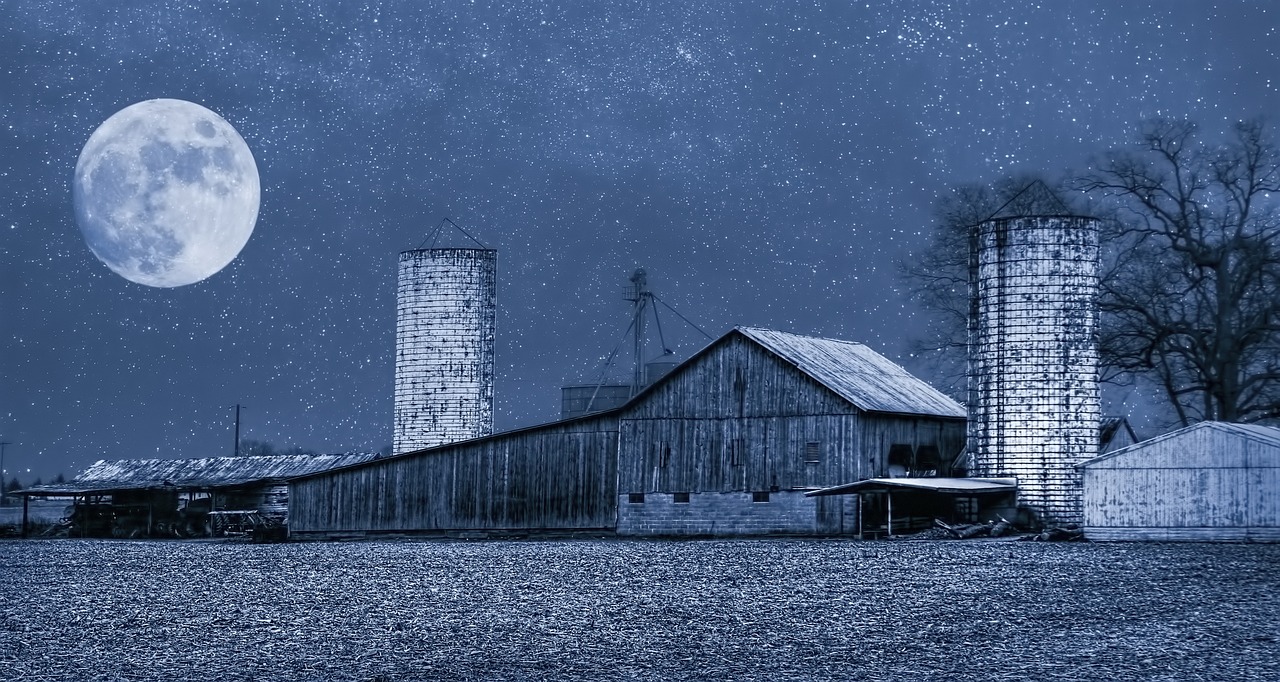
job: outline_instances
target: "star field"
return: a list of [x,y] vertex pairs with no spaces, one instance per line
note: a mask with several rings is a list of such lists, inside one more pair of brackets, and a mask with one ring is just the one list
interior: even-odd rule
[[[555,419],[561,383],[593,380],[627,322],[620,291],[634,268],[645,267],[657,294],[714,336],[739,323],[859,341],[898,357],[920,325],[918,308],[901,293],[894,263],[925,243],[934,199],[949,186],[1024,171],[1054,174],[1087,166],[1090,156],[1129,141],[1137,121],[1154,116],[1196,119],[1208,130],[1280,108],[1280,13],[1267,2],[1068,2],[720,3],[271,3],[13,2],[0,8],[0,437],[10,442],[5,469],[24,479],[73,472],[100,458],[229,455],[232,404],[243,403],[245,437],[329,452],[380,449],[391,442],[396,253],[417,246],[446,215],[499,252],[497,428],[504,429]],[[73,220],[69,185],[77,154],[96,126],[129,103],[159,97],[187,99],[216,111],[239,130],[256,157],[264,191],[256,231],[237,260],[207,281],[172,290],[149,289],[116,277],[89,253]],[[686,358],[704,338],[664,314],[668,345]]]

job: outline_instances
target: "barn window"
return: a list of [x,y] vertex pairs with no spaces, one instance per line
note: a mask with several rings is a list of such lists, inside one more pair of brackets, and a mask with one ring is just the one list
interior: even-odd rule
[[645,494],[642,492],[637,493],[633,492],[628,494],[628,503],[633,504],[643,504],[645,501]]
[[690,501],[690,492],[674,492],[673,495],[673,503],[678,504],[688,504]]
[[752,503],[768,503],[770,500],[770,493],[767,491],[753,491],[752,496]]
[[671,449],[668,442],[665,441],[660,444],[659,451],[659,467],[666,467],[669,465],[671,457]]
[[821,443],[818,441],[809,441],[805,443],[804,460],[807,463],[816,463],[820,462],[820,457]]
[[914,454],[914,450],[912,446],[908,444],[892,444],[889,450],[887,460],[887,475],[890,477],[904,477],[909,476],[912,469],[912,462]]
[[941,467],[941,459],[939,451],[937,447],[933,445],[924,445],[917,449],[915,464],[913,468],[913,475],[925,477],[939,476]]
[[730,464],[733,466],[742,466],[745,453],[745,440],[741,438],[734,438],[730,444]]

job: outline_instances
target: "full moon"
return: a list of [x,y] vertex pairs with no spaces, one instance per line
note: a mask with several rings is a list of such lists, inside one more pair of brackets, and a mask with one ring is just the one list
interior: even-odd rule
[[78,156],[72,187],[76,220],[90,251],[113,271],[130,281],[154,287],[179,287],[211,277],[235,259],[252,234],[259,209],[260,183],[255,161],[245,141],[228,122],[207,108],[180,99],[152,99],[128,106],[107,119],[94,131]]

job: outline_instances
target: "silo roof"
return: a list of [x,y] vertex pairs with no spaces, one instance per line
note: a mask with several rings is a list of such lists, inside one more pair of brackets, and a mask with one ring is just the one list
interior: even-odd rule
[[755,327],[737,327],[736,330],[795,367],[864,411],[963,418],[968,415],[962,405],[867,346],[856,342],[805,336]]

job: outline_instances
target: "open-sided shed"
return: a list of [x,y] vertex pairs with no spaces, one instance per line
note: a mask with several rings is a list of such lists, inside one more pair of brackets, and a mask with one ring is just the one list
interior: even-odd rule
[[[992,479],[970,478],[932,477],[928,478],[874,478],[808,492],[805,496],[820,497],[842,495],[857,495],[858,536],[914,532],[932,526],[935,520],[942,519],[955,523],[971,523],[990,519],[998,511],[1012,516],[1015,504],[1016,480],[1007,478]],[[898,508],[895,512],[895,498]]]
[[[32,487],[18,492],[25,502],[33,498],[67,498],[73,501],[68,514],[72,535],[128,537],[147,536],[199,535],[217,530],[219,523],[240,524],[247,514],[273,523],[283,522],[288,512],[288,487],[285,481],[289,478],[373,460],[374,454],[339,454],[325,455],[254,456],[183,459],[100,460],[69,481]],[[24,514],[23,529],[28,525]]]
[[1217,422],[1202,422],[1077,464],[1083,473],[1085,537],[1092,540],[1280,541],[1280,428]]

